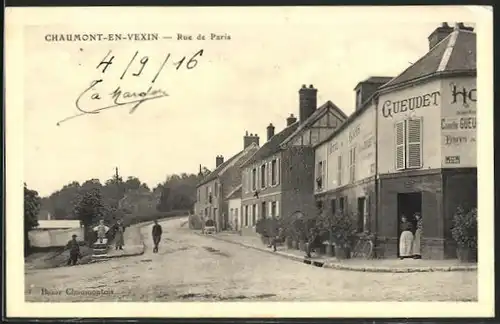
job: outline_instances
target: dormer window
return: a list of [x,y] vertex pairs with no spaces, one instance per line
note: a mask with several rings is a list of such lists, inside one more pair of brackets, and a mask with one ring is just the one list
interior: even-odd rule
[[209,203],[212,203],[212,193],[209,193],[209,198],[208,196],[209,200]]
[[360,88],[356,90],[356,107],[359,108],[361,106],[362,102],[361,94],[361,90]]

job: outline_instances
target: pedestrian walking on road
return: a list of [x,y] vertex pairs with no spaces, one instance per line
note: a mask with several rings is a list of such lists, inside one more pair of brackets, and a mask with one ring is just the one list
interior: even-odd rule
[[67,244],[67,248],[69,249],[70,253],[69,260],[68,258],[67,264],[68,266],[72,265],[76,265],[79,258],[81,258],[80,249],[78,241],[76,240],[77,236],[76,234],[72,234],[72,238]]
[[123,225],[121,220],[118,220],[116,225],[115,232],[115,249],[118,250],[123,250],[124,240],[124,236],[125,226]]
[[155,220],[154,223],[152,230],[153,243],[154,243],[153,253],[158,253],[158,246],[161,240],[162,230],[162,229],[161,225],[159,225],[157,220]]

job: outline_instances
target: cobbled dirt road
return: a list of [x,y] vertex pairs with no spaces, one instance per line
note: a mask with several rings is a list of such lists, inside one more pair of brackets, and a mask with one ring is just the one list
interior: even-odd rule
[[162,221],[164,232],[158,255],[152,253],[151,224],[141,229],[146,239],[146,251],[144,255],[110,260],[102,263],[42,270],[26,270],[25,276],[26,282],[25,293],[26,301],[49,301],[53,302],[86,301],[244,301],[252,300],[273,301],[477,301],[477,272],[380,273],[353,272],[319,268],[218,240],[193,234],[185,225],[187,218]]

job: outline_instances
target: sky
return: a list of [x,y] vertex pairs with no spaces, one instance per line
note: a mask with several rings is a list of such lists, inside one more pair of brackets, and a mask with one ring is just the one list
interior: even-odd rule
[[[152,187],[165,180],[167,175],[177,173],[197,173],[200,164],[213,170],[217,154],[227,159],[242,150],[245,131],[259,134],[261,146],[265,141],[266,125],[273,123],[277,132],[283,129],[290,114],[298,115],[298,91],[302,84],[313,84],[318,90],[318,106],[330,99],[348,115],[353,112],[355,103],[354,88],[359,82],[371,76],[396,76],[426,53],[428,49],[428,36],[443,21],[453,22],[472,15],[463,7],[455,10],[416,8],[323,8],[314,10],[302,8],[256,9],[243,11],[233,8],[215,10],[207,8],[193,10],[172,8],[152,13],[125,11],[122,17],[109,21],[110,11],[67,12],[58,18],[53,14],[53,24],[39,24],[25,28],[23,45],[24,143],[24,181],[44,197],[72,181],[82,182],[92,178],[109,179],[117,166],[122,177],[135,176]],[[169,58],[152,87],[169,96],[144,102],[130,115],[131,105],[105,110],[97,114],[86,114],[57,125],[58,121],[77,113],[76,99],[94,80],[103,79],[91,92],[83,93],[80,108],[91,110],[110,105],[113,99],[110,94],[118,87],[124,91],[137,92],[146,91],[168,53]],[[158,41],[136,41],[48,42],[45,35],[79,33],[147,33],[159,33]],[[104,73],[97,66],[110,50],[115,57]],[[230,36],[231,40],[195,40],[201,32],[209,38],[211,33]],[[201,49],[204,54],[196,56],[197,64],[193,69],[186,69],[187,60]],[[140,70],[140,59],[145,56],[149,59],[138,77],[132,75]],[[194,40],[176,40],[177,33],[191,34]],[[120,77],[137,50],[137,57],[121,80]],[[89,99],[92,93],[99,93],[101,100]],[[185,60],[177,71],[175,64],[185,56]]]

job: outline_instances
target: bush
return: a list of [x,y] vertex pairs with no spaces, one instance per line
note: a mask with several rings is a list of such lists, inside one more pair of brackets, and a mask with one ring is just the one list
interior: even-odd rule
[[459,247],[464,248],[477,249],[477,237],[478,233],[477,228],[477,208],[474,208],[467,212],[466,213],[462,207],[458,207],[453,219],[452,236],[455,241]]
[[351,245],[352,240],[355,235],[356,230],[353,222],[353,218],[351,216],[344,213],[338,213],[332,218],[331,231],[332,237],[332,241],[337,245],[346,247]]
[[279,225],[277,220],[273,218],[260,218],[256,223],[256,232],[262,236],[264,237],[268,237],[277,235]]

